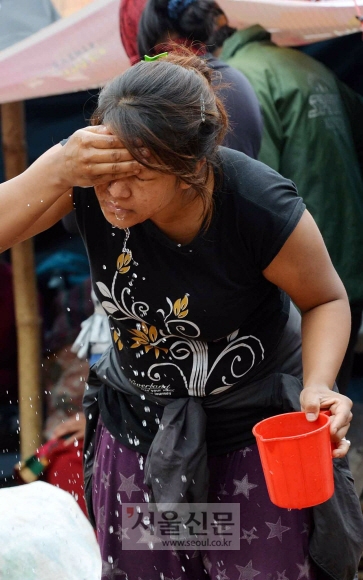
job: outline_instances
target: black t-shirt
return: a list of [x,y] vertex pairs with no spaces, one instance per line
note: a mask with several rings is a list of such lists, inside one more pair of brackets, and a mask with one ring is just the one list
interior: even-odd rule
[[74,198],[78,224],[89,255],[93,285],[98,298],[109,316],[111,331],[120,366],[127,379],[140,390],[140,398],[125,409],[125,397],[109,390],[101,394],[101,413],[108,429],[124,443],[135,437],[143,452],[142,442],[155,434],[162,411],[151,407],[142,397],[143,393],[169,397],[202,396],[214,394],[252,382],[270,360],[287,320],[290,300],[281,290],[264,278],[262,272],[277,254],[299,221],[304,210],[304,205],[293,184],[263,164],[233,150],[220,148],[221,176],[216,175],[215,209],[211,225],[206,232],[201,231],[190,244],[182,246],[170,240],[149,220],[125,230],[115,228],[105,220],[93,190],[75,189]]

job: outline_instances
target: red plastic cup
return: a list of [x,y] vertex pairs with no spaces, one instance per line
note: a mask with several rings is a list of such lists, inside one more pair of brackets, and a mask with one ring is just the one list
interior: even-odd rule
[[253,429],[253,433],[256,439],[269,495],[271,502],[280,507],[291,509],[300,509],[314,506],[327,501],[334,493],[333,467],[329,425],[329,416],[325,413],[320,413],[317,420],[313,422],[308,422],[304,412],[293,412],[268,418],[256,424]]

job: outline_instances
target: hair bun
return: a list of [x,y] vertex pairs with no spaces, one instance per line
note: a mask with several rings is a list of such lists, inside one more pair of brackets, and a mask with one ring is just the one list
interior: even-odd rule
[[210,85],[212,84],[213,70],[208,65],[207,61],[199,56],[198,51],[202,52],[202,48],[197,42],[193,43],[190,47],[185,44],[181,44],[171,41],[167,45],[163,44],[163,48],[168,51],[167,61],[187,69],[193,69],[204,77]]
[[168,9],[169,0],[153,0],[154,8],[157,10],[163,11],[163,12],[167,13]]

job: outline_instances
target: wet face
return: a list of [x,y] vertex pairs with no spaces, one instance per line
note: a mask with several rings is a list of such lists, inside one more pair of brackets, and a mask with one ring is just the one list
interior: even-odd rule
[[179,183],[174,175],[164,174],[143,167],[139,174],[131,176],[94,187],[102,211],[106,220],[114,226],[122,229],[130,227],[149,219],[162,228],[163,224],[169,224],[178,220],[190,198],[186,192],[189,186],[183,182]]

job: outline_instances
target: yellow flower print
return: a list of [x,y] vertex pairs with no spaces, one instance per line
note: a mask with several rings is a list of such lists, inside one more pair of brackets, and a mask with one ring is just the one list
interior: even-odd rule
[[173,307],[174,314],[179,318],[183,318],[187,316],[188,314],[188,308],[187,310],[188,302],[188,297],[185,295],[183,299],[177,299],[174,304]]
[[130,266],[128,265],[131,261],[132,257],[132,253],[130,252],[124,252],[118,257],[117,262],[117,269],[118,273],[123,274],[127,273],[130,269]]
[[119,331],[115,329],[113,333],[113,337],[114,341],[116,344],[119,350],[122,350],[124,345],[123,344],[121,338],[120,332]]
[[134,344],[132,344],[131,348],[136,348],[144,346],[145,353],[148,353],[153,348],[156,360],[159,357],[160,351],[167,353],[169,349],[160,347],[155,344],[158,339],[158,332],[155,326],[150,326],[150,328],[142,321],[140,330],[136,329],[128,331],[135,336],[132,336],[132,340],[134,340]]

